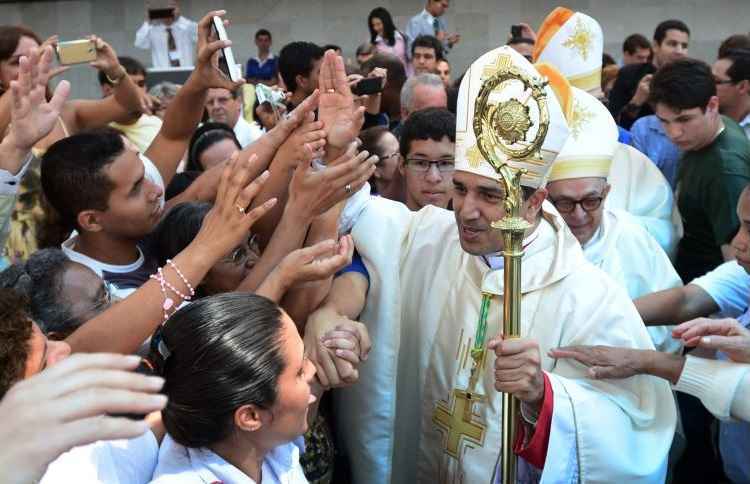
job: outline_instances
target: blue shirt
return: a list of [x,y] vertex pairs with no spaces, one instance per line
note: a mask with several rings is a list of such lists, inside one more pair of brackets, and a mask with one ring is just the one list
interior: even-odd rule
[[[434,17],[424,9],[422,12],[411,18],[407,24],[405,32],[407,39],[407,58],[412,59],[412,44],[416,38],[422,35],[428,35],[436,37],[436,31],[435,26],[437,21],[437,31],[447,32],[447,25],[445,21],[442,17]],[[447,41],[442,41],[444,53],[451,49]]]
[[630,144],[651,159],[663,174],[670,184],[674,191],[676,185],[677,171],[680,158],[682,154],[678,148],[671,141],[664,130],[661,123],[655,115],[649,115],[638,119],[632,126],[630,130],[631,138]]
[[271,54],[262,63],[258,58],[254,57],[248,60],[246,66],[246,80],[255,79],[269,81],[274,80],[277,72],[278,62],[278,58]]
[[[722,316],[736,318],[743,326],[750,327],[750,312],[748,308],[748,302],[750,298],[750,276],[734,261],[728,261],[707,274],[691,282],[706,291],[719,307]],[[750,483],[750,424],[746,422],[727,422],[721,421],[719,429],[719,445],[725,472],[731,482],[739,484],[746,484]],[[726,356],[721,352],[717,354],[717,359],[726,360]]]
[[365,266],[359,253],[355,250],[353,255],[351,264],[340,271],[337,275],[342,275],[349,272],[355,272],[359,273],[365,277],[369,284],[370,279],[369,277],[369,273]]
[[630,132],[620,126],[618,126],[619,135],[618,136],[618,142],[624,144],[630,145],[632,137]]

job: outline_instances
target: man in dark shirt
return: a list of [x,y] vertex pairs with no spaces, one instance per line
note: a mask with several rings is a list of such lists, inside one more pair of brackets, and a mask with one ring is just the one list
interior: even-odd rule
[[653,114],[652,108],[646,104],[649,94],[649,83],[654,72],[662,66],[687,56],[690,30],[681,20],[667,20],[659,24],[655,30],[653,42],[653,63],[634,64],[625,66],[619,71],[618,77],[609,96],[609,106],[613,116],[621,127],[628,129],[640,117]]
[[261,83],[272,86],[277,84],[278,59],[271,51],[272,37],[270,32],[265,29],[259,29],[255,35],[255,43],[258,49],[258,57],[252,57],[247,61],[246,68],[246,78],[248,82],[254,84]]
[[[684,228],[684,235],[677,248],[676,269],[686,284],[735,256],[730,244],[739,226],[736,208],[742,191],[750,182],[750,145],[743,131],[735,121],[719,114],[719,104],[714,77],[709,66],[700,60],[683,59],[667,64],[655,73],[651,82],[649,100],[670,139],[683,153],[677,176],[677,201]],[[683,394],[678,396],[687,443],[685,452],[675,468],[674,482],[720,482],[721,466],[712,456],[711,417],[702,407],[699,401]]]

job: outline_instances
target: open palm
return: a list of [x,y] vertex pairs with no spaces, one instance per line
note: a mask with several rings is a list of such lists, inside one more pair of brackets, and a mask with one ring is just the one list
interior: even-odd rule
[[46,97],[46,85],[39,80],[45,77],[51,65],[51,47],[46,47],[40,56],[39,51],[33,51],[29,58],[21,57],[18,80],[11,82],[11,90],[13,98],[11,114],[12,122],[10,129],[17,146],[26,149],[30,148],[52,131],[70,91],[70,84],[66,81],[62,81],[57,87],[52,98],[47,102]]
[[342,58],[331,51],[327,51],[321,65],[319,81],[320,90],[319,109],[319,118],[324,124],[327,135],[327,145],[336,148],[342,149],[347,147],[358,135],[364,120],[363,109],[355,107],[354,98],[349,87]]

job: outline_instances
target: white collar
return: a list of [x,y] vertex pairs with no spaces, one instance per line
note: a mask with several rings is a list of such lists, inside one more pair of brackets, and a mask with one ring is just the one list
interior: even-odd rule
[[68,258],[74,261],[82,264],[88,267],[100,276],[98,277],[103,277],[103,272],[114,273],[127,273],[132,272],[140,268],[143,264],[145,259],[143,253],[140,248],[136,246],[139,254],[137,260],[130,264],[124,265],[114,265],[101,262],[75,250],[74,247],[78,236],[75,231],[67,240],[63,242],[61,248]]
[[750,125],[750,113],[747,114],[739,123],[740,126],[744,128],[745,127]]
[[[501,250],[500,252],[493,253],[480,256],[483,260],[490,268],[492,270],[504,269],[504,257]],[[524,251],[529,248],[538,237],[539,229],[539,224],[536,229],[524,239],[522,243]]]
[[438,18],[436,17],[435,17],[425,9],[423,9],[422,14],[422,15],[427,17],[432,21],[433,21]]

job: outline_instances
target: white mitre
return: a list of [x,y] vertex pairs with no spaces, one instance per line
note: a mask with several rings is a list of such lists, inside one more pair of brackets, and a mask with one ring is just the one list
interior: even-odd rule
[[[455,169],[498,180],[497,172],[481,153],[478,146],[473,124],[476,104],[483,82],[499,71],[505,65],[511,64],[534,79],[542,80],[543,78],[527,59],[510,47],[504,46],[486,53],[472,63],[462,80],[458,94],[455,160]],[[561,106],[570,106],[570,86],[559,73],[548,79],[549,83],[544,88],[546,95],[549,126],[540,151],[541,159],[533,157],[521,161],[508,159],[503,153],[497,152],[500,162],[507,162],[512,168],[528,170],[521,180],[521,185],[537,189],[545,184],[550,167],[568,137],[568,128],[565,111]],[[539,125],[539,109],[533,98],[529,100],[529,92],[524,92],[523,83],[516,81],[506,81],[498,86],[490,96],[490,104],[499,105],[514,99],[529,107],[528,116],[531,122],[531,127],[520,140],[513,145],[514,148],[526,147],[536,135]]]
[[618,148],[618,128],[608,109],[592,95],[580,89],[573,87],[573,103],[569,121],[570,135],[551,168],[549,182],[566,179],[590,177],[608,177],[613,158]]
[[567,78],[572,86],[582,89],[596,96],[601,96],[601,79],[602,59],[604,42],[602,29],[598,21],[588,15],[562,7],[557,7],[547,16],[538,30],[533,55],[534,62],[545,62],[553,65]]

